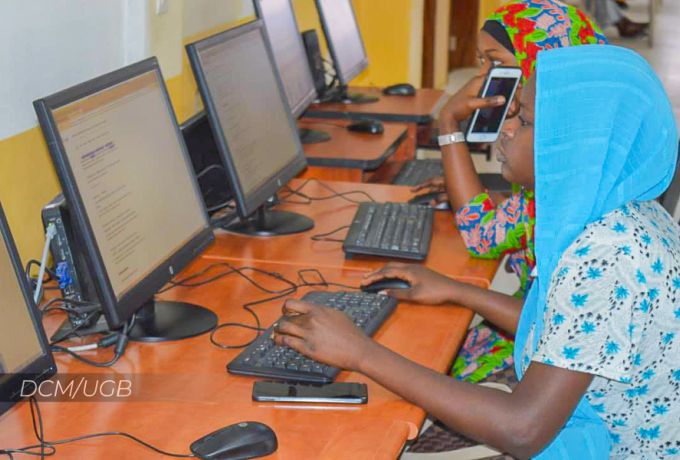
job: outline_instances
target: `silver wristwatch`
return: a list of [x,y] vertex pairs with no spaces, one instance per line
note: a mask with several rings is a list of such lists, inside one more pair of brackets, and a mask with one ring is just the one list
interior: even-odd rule
[[465,134],[462,132],[456,132],[452,133],[438,136],[438,143],[439,147],[455,143],[460,143],[465,142]]

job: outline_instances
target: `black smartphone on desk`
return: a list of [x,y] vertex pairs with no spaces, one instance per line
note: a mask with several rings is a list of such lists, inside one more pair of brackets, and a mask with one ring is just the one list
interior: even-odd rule
[[289,402],[322,403],[361,404],[366,404],[368,400],[367,385],[361,383],[339,382],[321,385],[317,384],[288,383],[284,382],[258,381],[253,384],[252,400],[262,402]]

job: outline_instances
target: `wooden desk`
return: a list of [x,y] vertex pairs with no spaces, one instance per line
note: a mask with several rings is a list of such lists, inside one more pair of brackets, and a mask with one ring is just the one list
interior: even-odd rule
[[344,118],[359,119],[374,118],[386,121],[392,121],[422,124],[430,122],[441,104],[445,95],[444,91],[426,88],[417,90],[415,96],[385,96],[380,88],[368,87],[353,87],[348,91],[377,96],[380,98],[377,102],[364,104],[324,103],[311,105],[305,113],[307,117],[326,118]]
[[[88,382],[99,376],[134,377],[134,402],[46,402],[40,403],[48,441],[103,431],[123,431],[131,433],[160,448],[177,453],[187,453],[191,442],[219,428],[242,421],[260,421],[271,427],[277,434],[279,447],[271,459],[395,459],[406,441],[416,437],[426,414],[423,410],[407,402],[360,374],[342,371],[337,380],[365,382],[369,387],[369,404],[355,407],[258,403],[251,401],[253,378],[227,375],[224,367],[240,351],[217,349],[204,335],[182,341],[151,344],[130,343],[124,357],[111,369],[92,368],[61,354],[56,356],[59,374],[89,374]],[[409,358],[440,372],[447,372],[453,357],[462,341],[472,314],[469,310],[453,306],[426,307],[401,303],[374,337],[377,341]],[[241,303],[268,297],[242,278],[233,274],[208,285],[191,289],[179,288],[170,291],[162,297],[195,302],[217,312],[220,322],[237,321],[252,324],[252,317],[240,307]],[[133,459],[162,457],[124,438],[107,437],[59,446],[57,459]],[[22,403],[0,418],[0,448],[19,447],[35,443],[28,403]],[[254,307],[265,326],[270,324],[281,315],[282,299]],[[362,271],[355,270],[323,269],[323,274],[330,281],[357,284]],[[250,340],[252,332],[240,328],[220,332],[217,339],[234,343]],[[298,267],[261,263],[248,263],[264,270],[275,271],[289,278],[295,278]],[[55,329],[62,318],[57,315],[45,319],[48,334]],[[255,279],[271,289],[279,286],[263,275],[254,275]],[[209,261],[200,258],[184,274],[203,269]],[[109,351],[88,354],[94,359],[108,360]]]
[[[305,233],[267,238],[248,237],[217,230],[216,243],[205,253],[206,257],[214,259],[267,261],[310,268],[330,267],[351,268],[379,268],[391,259],[386,258],[356,256],[352,259],[346,259],[340,242],[311,241],[311,236],[328,232],[350,224],[358,205],[337,197],[323,201],[315,201],[308,205],[296,204],[281,204],[279,208],[304,214],[314,220],[316,227]],[[498,264],[497,260],[483,260],[470,257],[455,225],[452,213],[444,211],[435,211],[433,235],[428,257],[424,262],[428,267],[451,276],[469,276],[489,280],[493,278]],[[327,182],[336,192],[363,191],[379,202],[406,202],[412,195],[409,187],[388,185],[340,182]],[[332,194],[315,181],[309,181],[301,191],[312,197],[323,197]],[[288,185],[294,189],[305,183],[299,179],[295,179]],[[342,240],[347,231],[340,231],[331,236]],[[367,197],[356,194],[349,197],[361,201],[366,201]],[[294,196],[290,200],[300,200]]]
[[445,101],[446,95],[444,91],[426,88],[417,90],[415,96],[384,96],[380,88],[355,87],[350,88],[350,92],[357,92],[380,97],[378,102],[366,104],[352,104],[334,103],[312,104],[306,112],[306,116],[320,118],[340,118],[361,119],[374,118],[386,121],[404,122],[409,124],[408,137],[406,143],[409,152],[415,152],[418,125],[430,123]]
[[298,121],[298,127],[323,131],[331,135],[331,140],[326,142],[303,145],[309,167],[298,177],[305,178],[314,178],[324,180],[341,180],[353,182],[359,182],[380,179],[389,181],[390,163],[414,157],[412,152],[406,152],[404,148],[404,141],[407,136],[407,125],[402,123],[384,123],[385,132],[377,135],[348,131],[345,127],[353,122],[346,120],[331,120],[304,118]]

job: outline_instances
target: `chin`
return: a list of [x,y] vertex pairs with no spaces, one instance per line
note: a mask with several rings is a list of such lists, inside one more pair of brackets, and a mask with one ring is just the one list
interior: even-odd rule
[[501,174],[503,178],[507,181],[511,183],[516,183],[516,181],[513,176],[512,171],[508,168],[506,163],[502,163],[501,166]]

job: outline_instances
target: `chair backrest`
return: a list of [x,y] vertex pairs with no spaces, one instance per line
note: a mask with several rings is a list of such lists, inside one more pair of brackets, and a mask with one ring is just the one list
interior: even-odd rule
[[[669,187],[666,191],[660,198],[660,202],[665,209],[670,213],[675,220],[680,222],[680,161],[678,161],[673,179]],[[680,144],[679,146],[679,156],[680,154]]]

